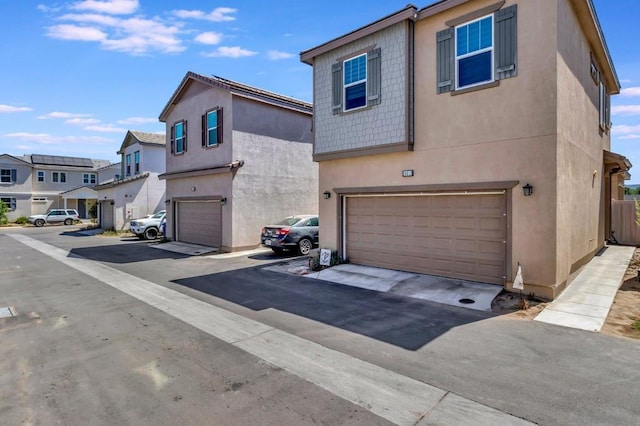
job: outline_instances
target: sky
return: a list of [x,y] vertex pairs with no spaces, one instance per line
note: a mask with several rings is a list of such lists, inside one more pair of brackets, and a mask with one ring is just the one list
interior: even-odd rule
[[[352,0],[348,1],[274,0],[189,0],[171,1],[149,0],[1,0],[0,9],[0,152],[12,155],[37,154],[76,156],[119,161],[117,153],[127,130],[164,132],[164,124],[159,122],[158,116],[187,72],[215,75],[306,101],[312,102],[312,68],[299,60],[299,53],[342,35],[405,7],[408,0]],[[612,98],[612,151],[625,155],[637,167],[631,168],[631,184],[640,182],[640,0],[593,0],[622,86],[621,94]],[[419,9],[433,2],[428,0],[423,3],[413,2]]]

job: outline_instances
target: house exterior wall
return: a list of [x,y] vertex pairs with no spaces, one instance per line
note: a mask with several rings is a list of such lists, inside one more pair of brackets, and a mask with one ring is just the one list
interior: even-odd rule
[[[406,22],[401,22],[388,28],[317,57],[314,62],[314,104],[315,138],[314,155],[338,151],[377,147],[395,143],[407,142],[409,137],[407,133],[407,57],[408,47],[407,43],[409,28]],[[332,65],[341,59],[346,59],[357,52],[363,53],[377,46],[381,49],[381,104],[370,108],[334,115],[332,109]]]
[[[123,164],[125,164],[124,174],[121,175],[122,178],[132,177],[136,175],[135,170],[135,152],[140,151],[140,165],[138,175],[148,171],[163,173],[166,168],[166,147],[161,145],[156,146],[148,144],[133,143],[125,148],[122,154]],[[128,176],[126,173],[126,156],[130,154],[131,162],[131,172]],[[120,169],[117,173],[121,173]]]
[[102,168],[98,170],[98,182],[99,184],[111,179],[115,179],[117,174],[121,179],[122,177],[121,163],[114,163],[107,167]]
[[29,216],[31,213],[31,193],[32,189],[31,166],[20,161],[15,160],[7,156],[0,156],[0,169],[16,169],[16,183],[0,183],[0,197],[16,198],[16,208],[7,212],[7,220],[14,221],[21,216]]
[[[591,48],[584,35],[575,12],[568,0],[557,0],[557,61],[558,99],[557,190],[558,194],[556,243],[558,247],[556,273],[558,280],[562,279],[589,260],[594,253],[604,245],[604,213],[605,203],[601,202],[604,189],[603,149],[610,149],[609,134],[599,131],[599,87],[590,74]],[[601,69],[601,63],[596,65]]]

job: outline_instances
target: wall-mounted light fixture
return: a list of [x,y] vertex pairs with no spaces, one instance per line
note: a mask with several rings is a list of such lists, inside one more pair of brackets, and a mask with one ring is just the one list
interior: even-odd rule
[[192,192],[195,192],[196,191],[196,187],[194,185],[191,189]]
[[227,198],[225,197],[221,198],[220,201],[221,205],[226,205],[227,203]]
[[413,169],[409,169],[407,170],[403,170],[402,172],[402,176],[405,177],[413,177],[414,175],[414,171]]
[[525,196],[531,196],[533,193],[533,186],[528,183],[522,187],[524,195]]
[[166,199],[165,201],[165,205],[166,205],[170,204],[171,200],[170,199]]
[[325,191],[323,194],[323,198],[325,199],[329,199],[331,197],[331,193],[329,191]]

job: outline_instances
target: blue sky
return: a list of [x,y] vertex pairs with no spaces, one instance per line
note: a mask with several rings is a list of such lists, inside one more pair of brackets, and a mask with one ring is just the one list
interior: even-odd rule
[[[404,7],[408,0],[329,1],[241,0],[222,2],[203,0],[160,1],[154,0],[79,0],[57,1],[20,0],[1,2],[0,11],[0,153],[19,155],[31,153],[80,156],[118,161],[116,153],[128,129],[155,132],[165,131],[157,117],[187,71],[215,75],[312,102],[312,68],[299,62],[298,54]],[[593,0],[624,91],[612,99],[612,150],[628,157],[634,165],[631,182],[640,184],[640,0]],[[420,8],[432,2],[414,3]]]

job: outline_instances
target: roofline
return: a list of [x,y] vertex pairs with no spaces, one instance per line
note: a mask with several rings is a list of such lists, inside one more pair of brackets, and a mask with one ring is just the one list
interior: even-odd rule
[[160,114],[158,119],[162,122],[166,122],[166,118],[171,108],[175,105],[180,94],[184,89],[190,80],[195,80],[213,87],[218,87],[228,91],[233,95],[237,95],[246,97],[266,103],[308,114],[312,114],[313,109],[312,104],[301,100],[254,87],[216,76],[207,76],[188,71],[183,79]]
[[412,4],[408,4],[405,8],[384,17],[378,20],[357,29],[346,34],[333,39],[325,43],[300,53],[300,60],[305,64],[313,65],[313,58],[344,45],[374,33],[408,19],[416,19],[418,8]]
[[14,156],[6,153],[2,154],[0,154],[0,157],[5,156],[9,157],[17,161],[25,164],[31,166],[29,167],[34,167],[34,164],[28,162]]
[[[131,143],[128,143],[130,136],[138,143],[142,145],[166,146],[166,132],[163,137],[165,139],[163,143],[159,143],[144,141],[140,140],[136,135],[136,132],[141,133],[153,134],[149,132],[138,131],[134,130],[128,130],[119,149],[115,154],[121,155],[124,151],[125,148],[131,145]],[[161,136],[163,135],[157,134]]]

